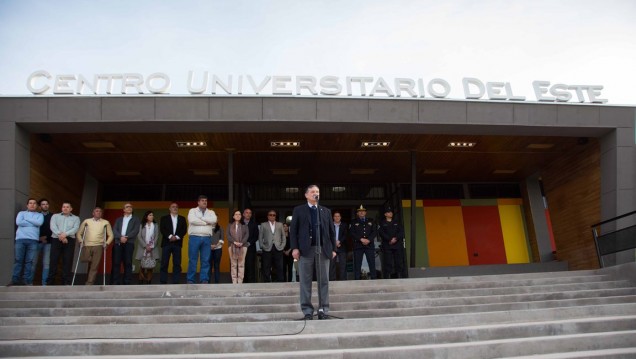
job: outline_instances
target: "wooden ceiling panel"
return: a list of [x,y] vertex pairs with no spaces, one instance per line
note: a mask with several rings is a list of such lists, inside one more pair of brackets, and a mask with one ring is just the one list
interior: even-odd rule
[[[229,150],[234,153],[234,178],[236,182],[255,183],[282,182],[305,183],[309,181],[350,182],[409,182],[411,177],[411,151],[417,153],[418,181],[450,182],[455,181],[519,181],[536,172],[564,153],[577,150],[586,144],[573,137],[435,135],[423,134],[249,133],[94,133],[90,134],[52,134],[44,136],[33,135],[32,142],[50,145],[79,164],[100,181],[107,183],[227,183]],[[300,141],[300,148],[271,148],[270,141]],[[361,147],[362,141],[390,141],[390,147],[370,149]],[[178,148],[176,141],[204,141],[208,146],[200,148]],[[452,141],[476,142],[473,148],[451,148],[447,145]],[[139,171],[142,175],[132,176],[117,175],[116,171]],[[375,171],[371,174],[352,174],[352,170],[364,173],[365,169]],[[528,148],[532,144],[546,145],[543,148]],[[204,174],[195,175],[192,170],[205,170]],[[436,171],[447,169],[446,173],[430,174]],[[504,173],[493,174],[494,170],[503,170]],[[294,174],[283,170],[296,170]],[[92,143],[92,147],[87,147],[85,143]]]

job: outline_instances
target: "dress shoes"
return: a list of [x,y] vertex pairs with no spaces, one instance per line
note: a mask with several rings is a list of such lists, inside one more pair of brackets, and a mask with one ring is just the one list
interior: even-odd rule
[[311,314],[305,314],[304,316],[304,320],[313,320],[313,315]]
[[325,320],[329,319],[329,316],[328,315],[323,312],[325,311],[319,310],[318,313],[318,319],[321,320]]

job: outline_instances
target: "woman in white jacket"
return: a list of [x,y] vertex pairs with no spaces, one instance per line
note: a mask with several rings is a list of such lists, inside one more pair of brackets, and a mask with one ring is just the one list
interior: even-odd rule
[[151,284],[153,274],[153,270],[155,266],[156,260],[160,259],[158,241],[159,231],[159,227],[154,220],[154,213],[151,211],[147,211],[144,215],[141,225],[141,229],[137,238],[137,246],[136,259],[140,261],[139,280],[139,284]]

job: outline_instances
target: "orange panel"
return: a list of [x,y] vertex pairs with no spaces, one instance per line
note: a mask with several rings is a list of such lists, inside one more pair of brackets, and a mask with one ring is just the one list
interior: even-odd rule
[[469,264],[467,253],[466,239],[462,213],[462,208],[458,206],[425,207],[424,212],[429,258],[429,264],[431,267],[440,266],[460,266]]

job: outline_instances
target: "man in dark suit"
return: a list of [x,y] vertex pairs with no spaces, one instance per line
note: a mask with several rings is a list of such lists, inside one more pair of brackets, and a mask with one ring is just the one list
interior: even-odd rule
[[245,259],[245,274],[243,283],[257,283],[257,277],[256,258],[257,260],[256,244],[259,238],[259,224],[252,218],[253,214],[252,210],[248,207],[243,210],[243,214],[242,223],[247,226],[249,234],[248,237],[249,246],[247,248],[247,253]]
[[319,300],[318,319],[328,319],[329,303],[329,296],[328,289],[330,260],[336,255],[335,251],[334,228],[331,215],[331,211],[327,208],[318,205],[319,189],[316,185],[309,185],[304,192],[307,203],[297,206],[293,209],[290,231],[292,254],[293,258],[299,261],[300,291],[300,304],[305,320],[313,319],[314,307],[311,302],[313,270],[316,266],[317,270],[316,276],[318,283]]
[[172,280],[173,284],[178,284],[180,280],[181,270],[181,254],[183,243],[183,239],[187,231],[187,223],[185,217],[178,214],[178,203],[172,202],[169,207],[169,214],[160,218],[160,232],[162,236],[162,253],[160,273],[160,283],[167,284],[168,280],[168,269],[170,257],[172,254],[173,266]]
[[341,213],[336,211],[333,214],[333,220],[336,248],[336,256],[331,260],[330,267],[330,275],[329,277],[330,281],[338,280],[346,280],[346,270],[347,252],[346,239],[348,232],[346,223],[341,222]]
[[[133,211],[133,207],[131,203],[126,203],[123,209],[124,215],[116,219],[113,231],[115,238],[115,244],[113,248],[112,261],[112,282],[115,284],[122,284],[129,285],[132,281],[132,262],[134,250],[134,245],[141,227],[141,223],[139,219],[132,215]],[[122,262],[124,267],[124,275],[122,281],[120,270]]]

